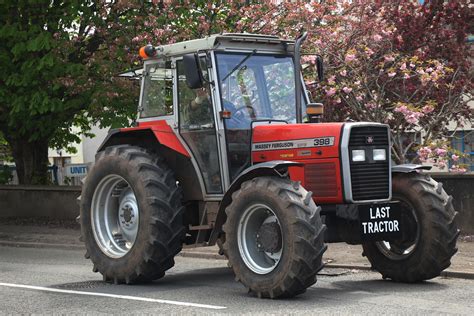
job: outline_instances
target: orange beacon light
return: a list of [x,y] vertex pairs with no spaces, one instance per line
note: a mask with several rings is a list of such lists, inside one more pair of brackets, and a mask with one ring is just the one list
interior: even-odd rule
[[156,49],[151,44],[147,44],[149,45],[144,46],[139,49],[139,56],[145,59],[152,57],[154,57],[156,54]]

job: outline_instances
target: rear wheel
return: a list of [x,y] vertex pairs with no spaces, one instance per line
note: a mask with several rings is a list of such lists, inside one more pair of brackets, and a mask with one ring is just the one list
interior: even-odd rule
[[81,198],[81,228],[87,251],[86,257],[91,259],[94,265],[93,271],[103,273],[104,279],[120,283],[128,283],[149,281],[162,277],[167,269],[174,265],[174,256],[181,250],[184,233],[184,227],[182,223],[183,208],[181,204],[181,194],[171,170],[159,159],[140,148],[126,145],[109,147],[97,155],[96,162],[85,182]]
[[235,192],[232,197],[232,202],[226,210],[227,218],[224,228],[226,235],[223,248],[238,281],[260,297],[276,298],[281,297],[290,297],[305,292],[306,288],[315,283],[317,272],[323,267],[322,256],[326,248],[324,241],[324,233],[325,227],[322,223],[320,216],[320,208],[315,205],[312,199],[311,192],[307,192],[299,183],[290,180],[273,177],[259,177],[243,183],[241,189]]
[[439,276],[441,272],[450,265],[450,259],[457,252],[456,243],[459,232],[454,221],[456,213],[452,204],[452,197],[447,195],[441,184],[432,179],[429,175],[423,175],[415,173],[397,174],[393,176],[393,200],[400,201],[402,236],[398,241],[388,241],[372,242],[363,244],[363,251],[374,268],[386,278],[401,282],[416,282],[433,278]]

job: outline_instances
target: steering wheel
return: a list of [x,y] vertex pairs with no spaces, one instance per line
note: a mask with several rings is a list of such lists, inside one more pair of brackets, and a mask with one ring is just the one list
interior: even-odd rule
[[[255,110],[252,106],[248,105],[245,105],[235,109],[233,114],[238,120],[242,120],[241,117],[247,117],[247,116],[251,119],[256,119]],[[247,112],[242,111],[247,108]]]
[[[232,113],[231,118],[227,120],[227,128],[248,128],[250,125],[250,119],[255,116],[254,114],[255,112],[253,107],[249,106],[243,106],[237,107],[231,102],[227,100],[223,100],[223,105],[224,109]],[[248,111],[252,111],[253,115],[249,115]],[[247,109],[247,115],[243,111],[244,109]]]

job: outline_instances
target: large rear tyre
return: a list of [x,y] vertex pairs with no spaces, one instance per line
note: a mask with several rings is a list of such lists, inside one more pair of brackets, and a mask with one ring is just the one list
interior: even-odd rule
[[432,179],[429,175],[415,173],[395,174],[393,178],[393,199],[401,202],[401,225],[403,234],[400,240],[388,242],[387,241],[363,243],[363,253],[371,263],[373,268],[381,273],[384,278],[389,278],[395,281],[411,283],[429,279],[439,276],[443,270],[450,266],[450,259],[457,252],[456,243],[459,232],[455,223],[456,214],[452,202],[452,197],[447,195],[441,184]]
[[159,159],[138,147],[125,145],[109,147],[96,155],[96,162],[85,182],[81,196],[81,229],[87,251],[86,258],[90,258],[94,266],[92,271],[101,273],[105,280],[121,283],[147,282],[164,276],[165,272],[174,265],[174,257],[181,249],[185,231],[182,221],[183,209],[181,202],[181,194],[171,170]]
[[243,183],[240,190],[236,191],[232,196],[232,202],[226,209],[227,218],[224,228],[226,235],[223,249],[237,280],[258,296],[266,298],[291,297],[305,292],[306,288],[316,283],[316,274],[323,267],[322,256],[327,247],[324,243],[324,232],[325,228],[320,217],[320,209],[313,201],[311,192],[307,192],[298,182],[275,177],[259,177]]

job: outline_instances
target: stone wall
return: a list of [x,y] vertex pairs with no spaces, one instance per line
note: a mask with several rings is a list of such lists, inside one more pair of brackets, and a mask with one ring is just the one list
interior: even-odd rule
[[[0,222],[2,217],[47,217],[57,219],[75,219],[79,213],[79,206],[76,199],[80,196],[80,187],[62,186],[0,186]],[[474,234],[474,175],[432,174],[433,178],[438,181],[443,182],[443,186],[447,193],[453,196],[455,209],[459,212],[457,219],[458,224],[464,234]]]
[[0,217],[44,217],[58,219],[75,219],[79,214],[79,206],[76,199],[80,196],[81,188],[72,186],[19,186],[0,186]]
[[474,234],[474,174],[461,174],[457,175],[451,174],[441,174],[432,174],[432,176],[435,180],[443,183],[443,187],[448,194],[452,195],[454,199],[453,201],[456,211],[458,211],[457,222],[463,234]]

